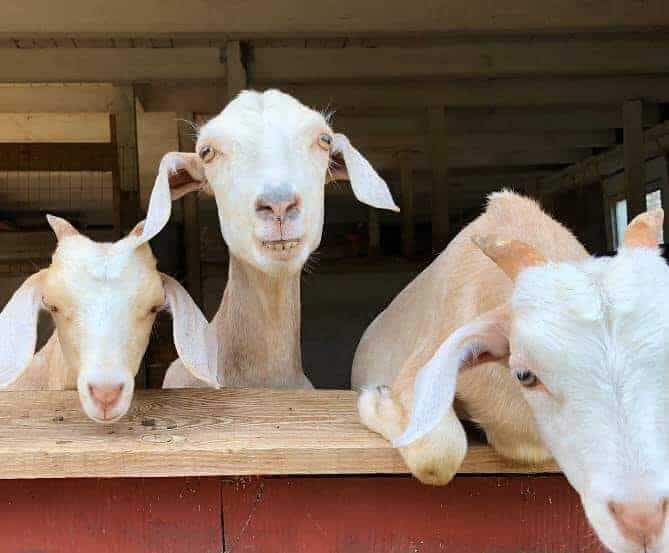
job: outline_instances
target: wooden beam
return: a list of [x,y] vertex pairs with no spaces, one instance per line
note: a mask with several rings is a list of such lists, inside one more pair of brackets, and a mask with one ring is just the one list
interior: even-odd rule
[[0,75],[0,82],[9,83],[40,82],[74,83],[87,82],[123,82],[189,79],[216,79],[225,77],[225,65],[220,62],[219,48],[33,48],[29,49],[15,48],[0,48],[0,66],[4,67]]
[[0,113],[111,113],[116,111],[118,107],[118,99],[116,89],[110,84],[46,84],[12,85],[0,84]]
[[[199,212],[199,196],[196,192],[184,196],[182,200],[184,241],[184,259],[186,271],[186,279],[187,289],[193,299],[198,305],[202,305],[201,253],[200,223]],[[195,145],[194,130],[190,124],[194,119],[194,113],[177,113],[178,129],[179,151],[195,152]]]
[[62,171],[66,172],[91,171],[110,171],[114,168],[116,159],[116,149],[109,143],[0,143],[0,171]]
[[[142,390],[136,392],[132,410],[119,423],[100,425],[89,420],[82,412],[77,392],[5,392],[0,397],[0,478],[62,478],[85,477],[240,475],[281,474],[348,474],[407,473],[406,468],[400,456],[385,439],[362,426],[356,408],[357,394],[351,391],[335,390],[247,390],[227,388],[220,390]],[[524,466],[503,460],[487,446],[472,444],[460,473],[481,473],[554,472],[556,465]]]
[[[599,155],[591,156],[568,168],[542,180],[541,189],[542,193],[551,194],[578,185],[582,186],[597,182],[602,178],[624,170],[624,145],[619,145]],[[643,157],[647,160],[659,156],[669,149],[669,122],[664,122],[648,130],[643,133],[644,149]]]
[[416,0],[408,11],[406,3],[400,0],[371,0],[367,2],[343,0],[334,6],[293,0],[277,3],[256,0],[219,4],[214,10],[209,2],[194,2],[185,9],[183,3],[177,0],[138,2],[125,1],[112,4],[74,0],[68,3],[68,10],[54,10],[50,0],[33,0],[27,5],[3,3],[0,9],[1,31],[8,37],[89,37],[97,35],[123,37],[190,35],[196,34],[216,39],[222,34],[240,36],[276,36],[280,37],[373,35],[394,34],[418,35],[426,33],[489,33],[510,32],[521,33],[619,31],[667,27],[669,19],[664,0],[649,0],[640,4],[623,4],[615,0],[605,0],[585,5],[580,0],[566,0],[544,6],[540,11],[531,0],[509,0],[502,5],[483,0],[437,4],[428,0]]
[[[554,149],[542,150],[529,149],[517,151],[503,152],[469,151],[452,152],[446,148],[447,153],[452,156],[449,160],[449,168],[466,169],[482,169],[509,166],[518,166],[567,165],[577,163],[586,157],[587,153],[582,150]],[[379,171],[399,171],[399,162],[393,152],[388,150],[361,150],[370,163]],[[429,152],[415,152],[414,157],[414,165],[417,170],[423,170],[431,167],[429,159]]]
[[[55,235],[51,230],[46,231],[24,231],[16,232],[12,231],[0,232],[0,258],[3,262],[25,260],[46,260],[50,259],[55,249],[57,241]],[[106,230],[86,230],[82,233],[95,241],[109,241],[114,239],[114,232]]]
[[642,123],[643,102],[639,100],[630,100],[623,103],[624,139],[624,159],[628,221],[646,210],[646,190],[644,141]]
[[414,214],[414,188],[412,176],[412,165],[411,157],[401,153],[399,154],[400,172],[400,211],[402,220],[401,225],[401,236],[402,254],[406,257],[412,258],[416,252],[415,237]]
[[[280,83],[282,90],[293,95],[307,105],[318,107],[330,106],[340,112],[359,113],[383,109],[415,109],[437,105],[446,105],[450,108],[477,107],[526,107],[584,105],[620,105],[628,98],[642,98],[647,101],[660,103],[669,101],[669,76],[654,76],[589,77],[569,78],[495,78],[483,80],[466,80],[390,83],[342,83],[314,84]],[[260,89],[266,88],[266,83],[256,82],[253,86]]]
[[28,142],[89,143],[105,143],[110,142],[109,118],[105,113],[93,114],[85,113],[63,114],[37,113],[0,113],[0,142],[10,142],[23,143]]
[[137,136],[136,99],[133,85],[118,86],[118,92],[120,105],[117,113],[112,116],[112,136],[117,149],[117,168],[114,172],[114,192],[115,226],[119,237],[128,233],[139,221],[140,204],[139,193],[139,170]]
[[434,253],[441,252],[448,243],[450,230],[449,225],[449,192],[448,169],[449,165],[446,129],[445,109],[442,105],[429,108],[427,113],[428,121],[428,139],[430,143],[430,151],[429,158],[432,171],[432,248]]
[[646,74],[669,72],[669,39],[664,35],[657,37],[645,37],[621,38],[614,36],[591,38],[574,37],[524,38],[513,37],[495,41],[467,40],[423,47],[399,46],[326,48],[282,47],[256,47],[253,52],[253,77],[260,82],[286,82],[345,81],[387,79],[482,78],[494,77],[550,75],[555,76]]
[[243,90],[247,88],[247,79],[246,70],[242,62],[242,53],[239,41],[229,41],[226,45],[225,50],[226,54],[225,58],[227,67],[227,93],[228,101],[233,99]]
[[[453,157],[464,157],[471,152],[504,153],[518,151],[537,151],[555,149],[589,149],[597,147],[608,147],[616,144],[616,132],[612,129],[599,131],[552,132],[516,133],[512,134],[500,133],[480,133],[472,132],[464,134],[450,134],[448,140],[449,151]],[[361,135],[349,133],[348,137],[360,150],[402,150],[425,151],[429,148],[425,134],[387,134]]]

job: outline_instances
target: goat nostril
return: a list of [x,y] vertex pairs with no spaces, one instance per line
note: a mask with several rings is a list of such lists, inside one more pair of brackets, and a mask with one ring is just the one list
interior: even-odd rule
[[124,384],[122,384],[108,386],[106,385],[95,385],[89,384],[88,387],[93,401],[100,407],[104,409],[108,409],[114,406],[119,400],[124,389]]
[[665,525],[668,504],[667,499],[654,503],[630,503],[630,504],[611,502],[608,505],[609,510],[622,534],[628,539],[640,544],[645,544],[654,539],[661,533]]

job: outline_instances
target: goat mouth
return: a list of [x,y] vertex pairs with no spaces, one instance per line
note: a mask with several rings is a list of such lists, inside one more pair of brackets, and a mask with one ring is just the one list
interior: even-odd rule
[[263,248],[269,250],[273,252],[281,253],[285,253],[290,252],[296,248],[300,243],[300,239],[293,239],[291,240],[286,240],[264,241],[261,242]]

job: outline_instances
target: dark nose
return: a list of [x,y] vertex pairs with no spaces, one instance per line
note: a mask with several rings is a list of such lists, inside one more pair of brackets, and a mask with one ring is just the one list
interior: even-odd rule
[[257,215],[261,218],[267,220],[273,219],[279,222],[283,222],[288,218],[293,218],[299,213],[300,203],[300,198],[296,194],[274,193],[262,194],[257,198],[255,207]]
[[647,545],[653,542],[660,534],[664,528],[667,511],[667,499],[658,502],[624,503],[609,502],[609,508],[622,534],[628,539],[639,545]]
[[89,384],[89,391],[94,402],[100,409],[107,410],[112,409],[118,402],[121,396],[125,384],[109,385],[97,385]]

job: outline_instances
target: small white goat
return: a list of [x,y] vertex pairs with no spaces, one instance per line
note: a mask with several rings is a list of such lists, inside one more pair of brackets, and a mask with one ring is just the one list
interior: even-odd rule
[[[397,210],[386,184],[343,134],[334,134],[323,114],[306,107],[292,97],[275,89],[263,93],[244,91],[218,115],[200,129],[195,153],[170,153],[163,158],[150,202],[147,224],[162,226],[170,213],[170,200],[196,190],[205,190],[215,195],[222,234],[230,250],[229,276],[220,307],[212,322],[217,331],[219,344],[219,382],[238,387],[312,387],[302,370],[300,339],[300,274],[305,261],[320,243],[323,225],[325,184],[335,178],[348,178],[358,200],[375,207]],[[163,387],[203,386],[201,382],[185,371],[178,360],[169,368]]]
[[411,471],[426,484],[445,484],[453,477],[464,457],[467,447],[465,434],[452,406],[456,395],[465,415],[483,428],[492,446],[502,455],[523,462],[538,462],[554,457],[582,499],[589,520],[606,546],[618,553],[669,552],[669,533],[666,522],[669,493],[669,277],[669,268],[658,252],[657,242],[663,218],[661,210],[640,215],[628,227],[622,249],[614,258],[591,258],[571,233],[540,210],[533,201],[507,192],[492,195],[486,212],[463,230],[428,268],[412,282],[368,328],[357,350],[353,372],[353,384],[364,389],[358,401],[362,421],[398,446]]
[[[0,314],[0,387],[13,390],[78,390],[82,406],[87,415],[96,422],[110,423],[123,416],[131,405],[135,377],[149,340],[156,313],[168,307],[172,313],[175,346],[184,364],[195,376],[216,385],[215,336],[204,317],[185,290],[172,278],[157,271],[155,259],[147,242],[156,233],[146,232],[141,223],[126,237],[114,243],[97,243],[82,235],[64,219],[46,216],[57,237],[58,244],[49,267],[29,277],[15,293]],[[39,309],[49,310],[57,329],[43,348],[35,355]]]

